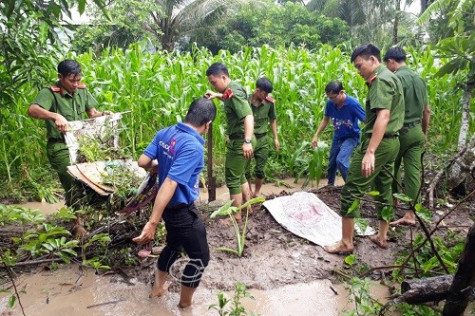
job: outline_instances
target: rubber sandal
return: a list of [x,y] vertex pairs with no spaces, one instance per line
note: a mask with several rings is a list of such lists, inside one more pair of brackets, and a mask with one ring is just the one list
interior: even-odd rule
[[144,259],[150,256],[152,252],[152,243],[150,242],[143,245],[142,249],[139,250],[137,254],[140,258]]

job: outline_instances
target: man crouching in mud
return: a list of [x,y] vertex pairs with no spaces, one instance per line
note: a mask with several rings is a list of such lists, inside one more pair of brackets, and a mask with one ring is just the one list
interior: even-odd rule
[[183,272],[179,307],[184,308],[192,305],[192,297],[201,280],[202,274],[209,261],[209,249],[207,241],[205,225],[197,216],[194,202],[199,196],[199,176],[204,166],[204,140],[201,135],[207,132],[216,115],[216,109],[211,100],[201,98],[193,101],[189,108],[184,123],[179,123],[159,131],[138,160],[138,165],[146,169],[154,167],[153,160],[158,159],[158,166],[159,190],[157,194],[150,219],[145,225],[140,235],[132,240],[139,244],[147,243],[154,239],[158,222],[163,218],[167,232],[166,245],[159,258],[157,264],[158,269],[155,274],[155,280],[150,297],[160,296],[166,292],[170,283],[167,279],[171,267],[180,254],[182,247],[190,259]]

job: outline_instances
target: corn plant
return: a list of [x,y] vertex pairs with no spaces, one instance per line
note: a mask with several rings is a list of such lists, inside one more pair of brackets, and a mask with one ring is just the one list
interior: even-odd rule
[[[235,250],[227,247],[220,247],[216,249],[223,251],[229,252],[241,257],[243,253],[245,245],[245,237],[247,232],[247,228],[249,211],[249,207],[256,203],[261,203],[265,201],[265,198],[261,197],[257,197],[250,200],[238,207],[232,206],[233,200],[229,201],[217,210],[212,213],[210,217],[213,219],[217,216],[228,216],[233,224],[237,245]],[[241,231],[237,222],[234,216],[234,214],[239,212],[244,209],[246,210],[245,218],[243,227]]]
[[[306,150],[296,163],[294,155],[304,141],[310,142],[319,122],[322,118],[326,100],[324,89],[328,81],[341,80],[347,94],[353,96],[363,104],[367,93],[367,87],[350,61],[348,48],[324,45],[314,51],[296,47],[274,49],[267,46],[259,48],[244,48],[234,55],[224,50],[213,56],[208,50],[195,48],[192,52],[163,52],[149,53],[142,42],[131,46],[128,50],[106,49],[96,56],[93,51],[77,56],[72,53],[65,57],[77,59],[82,65],[85,82],[99,104],[99,110],[110,110],[116,112],[133,111],[122,118],[125,127],[121,132],[120,145],[126,155],[136,160],[158,130],[182,120],[192,100],[203,95],[210,88],[205,73],[208,66],[217,61],[225,63],[229,68],[231,79],[237,81],[249,92],[253,91],[256,79],[266,75],[273,83],[281,145],[279,152],[271,151],[267,173],[275,177],[296,176],[317,179],[326,165],[326,159],[319,163],[314,153]],[[45,152],[46,139],[44,122],[32,119],[25,115],[26,110],[38,92],[38,87],[26,81],[11,98],[11,103],[0,109],[0,175],[0,186],[8,188],[0,193],[1,197],[14,197],[21,200],[21,196],[50,199],[60,186],[55,173],[50,167]],[[434,51],[429,47],[425,50],[406,49],[409,53],[409,66],[422,76],[427,83],[429,100],[431,107],[431,126],[429,130],[429,150],[439,154],[455,148],[461,119],[459,107],[462,91],[457,90],[456,85],[463,73],[451,74],[440,78],[433,75],[449,60],[435,57]],[[225,153],[225,118],[221,102],[215,100],[218,110],[213,129],[213,161],[223,164]],[[41,73],[50,74],[50,78],[42,78],[42,82],[55,82],[54,69],[42,69]],[[331,142],[331,131],[322,135],[322,142]],[[475,124],[470,124],[469,133],[475,133]],[[306,168],[311,162],[316,168]]]
[[[241,301],[243,298],[247,298],[254,299],[254,298],[247,290],[245,284],[237,282],[235,285],[235,290],[232,299],[227,298],[223,292],[218,293],[218,304],[213,304],[209,306],[208,310],[216,310],[219,316],[235,316],[248,315],[246,310]],[[229,303],[231,303],[231,308],[227,308]],[[256,315],[252,313],[251,315]]]

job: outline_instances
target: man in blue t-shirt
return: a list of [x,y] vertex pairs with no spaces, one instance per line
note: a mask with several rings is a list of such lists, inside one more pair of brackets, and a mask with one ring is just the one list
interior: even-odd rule
[[216,109],[212,101],[205,98],[201,98],[194,101],[190,106],[186,116],[185,121],[159,131],[138,160],[138,165],[153,172],[157,171],[156,161],[158,161],[158,184],[159,188],[149,221],[145,225],[140,236],[133,238],[134,242],[141,244],[147,243],[154,239],[158,223],[163,218],[167,232],[167,243],[160,256],[157,263],[158,269],[155,274],[155,281],[150,297],[160,296],[166,292],[169,284],[167,278],[171,267],[180,254],[183,248],[190,259],[183,272],[181,282],[181,291],[179,307],[184,308],[191,305],[193,295],[200,282],[202,274],[209,261],[209,249],[206,237],[205,225],[197,216],[194,202],[199,196],[199,176],[204,166],[204,140],[201,135],[207,132],[216,115]]
[[357,121],[364,121],[365,117],[365,111],[356,99],[347,95],[343,89],[342,83],[338,81],[332,81],[326,86],[325,91],[328,98],[324,114],[324,118],[320,124],[312,140],[312,147],[318,147],[318,136],[326,127],[331,117],[334,129],[334,134],[330,151],[330,155],[328,169],[328,185],[334,185],[337,168],[339,170],[342,177],[346,182],[351,154],[358,143],[360,138],[360,129]]

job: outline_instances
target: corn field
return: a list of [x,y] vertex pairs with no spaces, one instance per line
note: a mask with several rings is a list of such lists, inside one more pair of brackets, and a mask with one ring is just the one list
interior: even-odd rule
[[[210,64],[218,61],[227,64],[232,79],[241,83],[249,92],[253,92],[255,81],[262,76],[268,77],[275,85],[272,95],[276,102],[281,150],[272,153],[266,171],[269,178],[326,174],[326,151],[316,155],[311,148],[310,141],[322,117],[326,99],[324,88],[330,80],[341,80],[348,95],[355,96],[363,105],[367,87],[350,62],[349,53],[344,47],[338,48],[323,45],[317,52],[295,47],[287,49],[273,49],[266,46],[259,48],[245,48],[237,54],[222,51],[214,56],[206,49],[196,49],[191,53],[149,53],[143,44],[136,44],[126,51],[118,50],[106,50],[99,56],[89,53],[77,56],[71,55],[66,57],[76,59],[82,64],[84,81],[100,105],[99,110],[110,110],[115,112],[132,111],[124,116],[120,145],[136,160],[157,130],[182,120],[192,99],[205,95],[206,90],[211,88],[204,73]],[[0,184],[3,189],[0,197],[45,199],[61,187],[47,160],[45,150],[46,136],[43,122],[29,118],[26,114],[27,108],[38,92],[38,88],[28,83],[12,98],[16,102],[5,105],[0,109],[1,134],[0,143]],[[410,50],[409,66],[421,75],[427,83],[432,113],[429,140],[432,151],[437,152],[453,150],[457,140],[460,123],[460,107],[461,92],[456,89],[457,78],[450,76],[438,78],[433,76],[446,61],[434,58],[430,49],[415,52]],[[223,104],[217,101],[218,115],[213,126],[214,151],[213,158],[218,169],[224,162],[225,138]],[[43,80],[50,85],[56,81],[55,68],[44,71],[51,75]],[[329,143],[332,135],[331,128],[327,128],[321,139]],[[470,133],[475,130],[472,123]],[[317,158],[323,162],[314,162]]]

